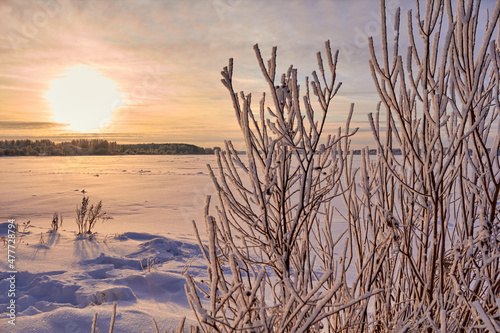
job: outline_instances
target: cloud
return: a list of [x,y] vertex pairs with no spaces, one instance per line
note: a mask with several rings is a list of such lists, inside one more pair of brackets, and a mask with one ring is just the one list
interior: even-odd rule
[[0,121],[0,129],[13,130],[31,130],[48,129],[61,128],[67,125],[53,122],[35,122],[13,121]]

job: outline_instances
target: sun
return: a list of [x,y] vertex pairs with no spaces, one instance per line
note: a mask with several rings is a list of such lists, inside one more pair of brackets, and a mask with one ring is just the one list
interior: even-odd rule
[[103,76],[100,72],[88,66],[82,65],[78,65],[70,68],[63,74],[54,79],[50,83],[50,88],[45,96],[51,105],[54,121],[68,125],[68,129],[80,132],[92,132],[97,131],[108,124],[111,118],[111,113],[117,106],[121,100],[121,94],[118,90],[116,82]]

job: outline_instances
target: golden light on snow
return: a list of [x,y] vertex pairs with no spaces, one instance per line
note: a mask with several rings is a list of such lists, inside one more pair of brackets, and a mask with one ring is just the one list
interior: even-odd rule
[[82,65],[78,65],[68,69],[65,73],[51,81],[49,90],[45,95],[51,106],[54,121],[63,124],[68,124],[68,129],[81,132],[93,132],[107,125],[110,121],[111,117],[111,113],[120,100],[121,95],[117,88],[117,84],[112,80],[103,76],[100,72],[88,66]]

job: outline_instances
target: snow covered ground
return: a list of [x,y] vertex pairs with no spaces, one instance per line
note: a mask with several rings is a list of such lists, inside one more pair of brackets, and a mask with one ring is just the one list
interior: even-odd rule
[[[215,164],[212,156],[86,156],[82,157],[18,157],[0,158],[0,236],[7,234],[8,220],[15,219],[21,230],[16,239],[15,266],[16,273],[12,274],[7,259],[8,246],[0,241],[0,332],[89,332],[94,314],[99,313],[97,324],[101,332],[108,331],[113,301],[118,303],[115,332],[154,332],[154,317],[161,331],[173,329],[185,315],[191,321],[192,313],[184,293],[184,279],[182,274],[186,269],[195,277],[206,276],[206,266],[192,232],[191,220],[196,220],[203,226],[203,208],[206,195],[213,194],[211,182],[206,171],[206,163]],[[76,237],[75,209],[85,193],[93,204],[102,199],[104,211],[114,218],[95,225],[96,237],[92,240]],[[61,212],[65,221],[57,233],[49,233],[53,212]],[[15,326],[9,324],[8,306],[13,298],[17,307]],[[9,295],[11,275],[15,276],[15,297]]]

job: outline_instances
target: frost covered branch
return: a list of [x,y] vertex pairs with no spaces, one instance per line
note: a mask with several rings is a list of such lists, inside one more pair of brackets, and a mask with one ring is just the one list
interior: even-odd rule
[[[209,172],[217,192],[216,218],[209,214],[210,198],[205,209],[205,220],[208,237],[208,248],[200,241],[209,265],[210,281],[201,283],[188,276],[187,296],[204,331],[221,331],[248,330],[290,332],[300,332],[327,327],[334,330],[347,326],[362,326],[368,318],[362,315],[372,291],[350,290],[347,280],[347,271],[354,259],[350,251],[345,258],[338,258],[336,251],[352,246],[345,230],[333,230],[335,209],[332,202],[354,184],[355,173],[349,170],[350,137],[358,131],[349,129],[354,106],[350,110],[345,127],[324,138],[324,129],[331,103],[341,84],[336,82],[337,53],[331,52],[330,43],[326,41],[324,54],[317,53],[319,73],[312,71],[312,79],[306,78],[305,91],[300,91],[297,69],[290,66],[276,85],[276,47],[266,65],[258,46],[254,46],[258,63],[270,92],[262,95],[257,114],[252,111],[252,94],[236,93],[233,87],[233,60],[222,72],[222,82],[229,92],[246,145],[246,156],[238,155],[231,142],[226,142],[225,152],[217,152],[218,175],[210,165]],[[205,307],[201,301],[203,294],[210,299],[210,304]]]

